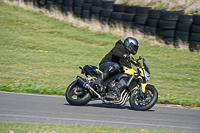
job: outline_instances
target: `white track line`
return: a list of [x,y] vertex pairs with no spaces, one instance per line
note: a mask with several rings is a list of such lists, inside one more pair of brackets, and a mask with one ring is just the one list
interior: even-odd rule
[[12,92],[0,91],[0,93],[9,94],[23,95],[35,96],[44,97],[53,97],[60,98],[64,98],[64,96],[60,96],[48,95],[34,94],[26,93],[22,93]]

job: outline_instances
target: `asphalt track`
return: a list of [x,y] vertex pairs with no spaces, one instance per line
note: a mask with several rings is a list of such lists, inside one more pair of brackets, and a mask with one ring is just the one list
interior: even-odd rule
[[90,101],[87,105],[83,106],[72,106],[68,104],[64,97],[60,96],[54,96],[40,95],[20,93],[6,92],[0,91],[0,122],[6,122],[29,123],[36,123],[45,124],[49,123],[51,124],[72,125],[91,126],[95,126],[114,127],[121,128],[148,129],[154,129],[172,131],[192,132],[196,132],[200,133],[200,109],[193,109],[170,107],[155,105],[151,110],[147,111],[136,111],[131,109],[128,102],[127,102],[125,106],[114,106],[103,104],[99,101]]

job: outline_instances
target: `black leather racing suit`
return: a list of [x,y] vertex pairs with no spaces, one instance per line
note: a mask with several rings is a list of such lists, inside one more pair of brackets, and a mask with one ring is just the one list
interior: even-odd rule
[[105,56],[102,60],[99,65],[99,69],[103,72],[103,79],[104,79],[118,72],[120,68],[120,66],[125,66],[129,68],[131,68],[131,63],[126,59],[124,59],[123,55],[125,54],[129,54],[128,50],[124,47],[124,43],[120,40],[116,42],[115,47],[113,47],[111,51],[106,55]]

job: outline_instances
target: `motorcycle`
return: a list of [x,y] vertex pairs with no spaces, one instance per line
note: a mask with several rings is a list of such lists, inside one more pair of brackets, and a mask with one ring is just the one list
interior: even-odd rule
[[[85,65],[82,69],[82,67],[78,67],[81,69],[81,74],[85,74],[85,78],[80,77],[82,76],[77,76],[75,81],[72,82],[68,87],[65,94],[66,100],[67,100],[69,104],[79,106],[87,104],[89,101],[94,100],[101,100],[103,103],[113,105],[118,105],[123,106],[128,100],[129,102],[131,107],[135,110],[143,111],[148,110],[153,107],[156,103],[158,98],[158,93],[156,89],[153,85],[146,83],[149,81],[150,77],[150,71],[145,60],[145,59],[140,56],[138,59],[134,59],[134,58],[130,56],[129,61],[134,65],[137,67],[137,72],[135,69],[122,66],[119,72],[108,78],[103,81],[102,86],[101,88],[94,84],[94,81],[98,78],[96,77],[102,73],[96,66],[89,65]],[[118,92],[117,93],[113,90],[114,86],[118,88]],[[113,97],[111,98],[107,97],[108,95],[112,95]],[[143,65],[138,61],[143,60]]]

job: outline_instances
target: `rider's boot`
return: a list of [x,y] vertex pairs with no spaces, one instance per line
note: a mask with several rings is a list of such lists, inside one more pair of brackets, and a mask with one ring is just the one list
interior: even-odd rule
[[103,90],[102,87],[103,80],[107,77],[107,74],[105,73],[101,73],[103,74],[98,75],[96,80],[95,80],[94,84],[98,86],[98,88],[101,88],[97,90],[99,91],[102,91]]

